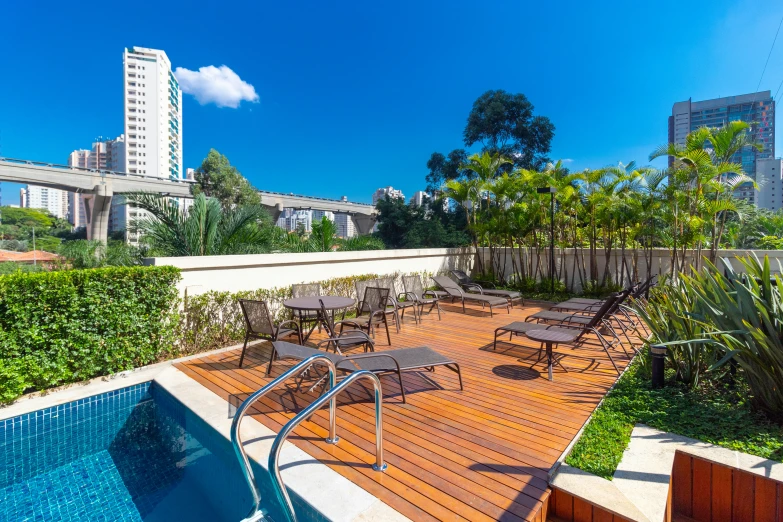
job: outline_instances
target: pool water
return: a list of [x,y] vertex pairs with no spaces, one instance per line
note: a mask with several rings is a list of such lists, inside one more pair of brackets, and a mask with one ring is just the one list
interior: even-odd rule
[[152,383],[145,383],[51,408],[0,421],[0,521],[141,521],[150,522],[180,520],[192,522],[238,521],[246,516],[253,501],[229,442],[182,405],[163,389]]

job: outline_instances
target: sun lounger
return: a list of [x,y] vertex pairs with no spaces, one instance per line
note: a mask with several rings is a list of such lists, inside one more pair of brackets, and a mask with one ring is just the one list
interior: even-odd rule
[[481,284],[474,281],[462,270],[452,270],[451,272],[457,279],[462,288],[469,292],[476,292],[484,295],[504,297],[508,300],[510,305],[513,306],[513,301],[519,301],[521,305],[525,304],[520,292],[507,290],[497,289],[487,283]]
[[406,403],[405,392],[402,377],[402,371],[427,370],[434,371],[435,366],[443,366],[457,373],[461,391],[463,387],[459,364],[455,361],[444,356],[428,347],[405,348],[351,356],[344,356],[286,342],[280,341],[272,343],[273,351],[270,357],[269,368],[275,359],[292,359],[303,360],[313,355],[326,355],[334,362],[338,370],[349,373],[361,370],[367,370],[379,375],[393,373],[397,375],[400,385],[402,401]]
[[457,283],[448,277],[444,276],[435,276],[433,279],[437,285],[441,287],[453,299],[461,299],[464,313],[466,313],[465,302],[469,301],[482,304],[482,308],[487,304],[490,308],[490,316],[493,317],[493,306],[505,306],[510,315],[510,306],[509,302],[506,298],[495,296],[491,296],[464,292]]

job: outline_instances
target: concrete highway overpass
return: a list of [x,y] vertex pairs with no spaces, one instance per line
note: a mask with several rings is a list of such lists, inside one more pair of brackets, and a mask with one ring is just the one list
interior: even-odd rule
[[151,192],[176,197],[191,197],[190,186],[193,182],[188,180],[171,180],[139,175],[102,170],[90,169],[7,158],[0,158],[0,181],[29,184],[79,193],[86,195],[83,199],[87,221],[88,238],[106,241],[108,237],[108,222],[113,195],[132,192]]
[[[108,221],[113,195],[132,192],[150,192],[176,197],[191,197],[190,187],[194,182],[190,180],[173,180],[141,175],[60,165],[8,158],[0,158],[0,181],[4,181],[48,187],[83,194],[87,224],[88,237],[105,241],[108,236]],[[284,208],[299,210],[318,210],[349,214],[359,234],[367,234],[371,232],[377,217],[375,207],[368,204],[282,193],[259,191],[261,203],[270,213],[276,222]]]
[[285,207],[296,210],[317,210],[349,214],[359,234],[369,234],[376,222],[377,214],[375,207],[369,204],[351,202],[347,201],[265,191],[259,191],[261,198],[261,203],[270,213],[275,223]]

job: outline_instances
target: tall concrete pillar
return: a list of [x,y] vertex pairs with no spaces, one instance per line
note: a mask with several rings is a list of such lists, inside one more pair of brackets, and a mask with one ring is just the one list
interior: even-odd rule
[[103,241],[105,243],[108,239],[108,226],[111,207],[112,195],[111,189],[105,185],[100,184],[95,186],[93,194],[84,194],[83,201],[85,208],[87,239],[95,239]]
[[372,233],[372,230],[376,222],[376,215],[353,214],[351,218],[355,226],[356,230],[359,235],[364,235]]
[[280,203],[278,203],[273,206],[269,205],[261,205],[265,208],[272,218],[273,224],[276,224],[278,220],[284,209],[283,205]]

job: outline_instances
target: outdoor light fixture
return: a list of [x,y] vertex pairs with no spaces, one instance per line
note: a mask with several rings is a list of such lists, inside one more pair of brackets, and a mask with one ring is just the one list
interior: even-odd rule
[[556,187],[537,187],[537,193],[542,194],[551,194],[550,209],[550,253],[549,257],[550,261],[549,273],[551,293],[554,294],[555,285],[554,282],[555,266],[554,255],[554,198],[556,191]]

